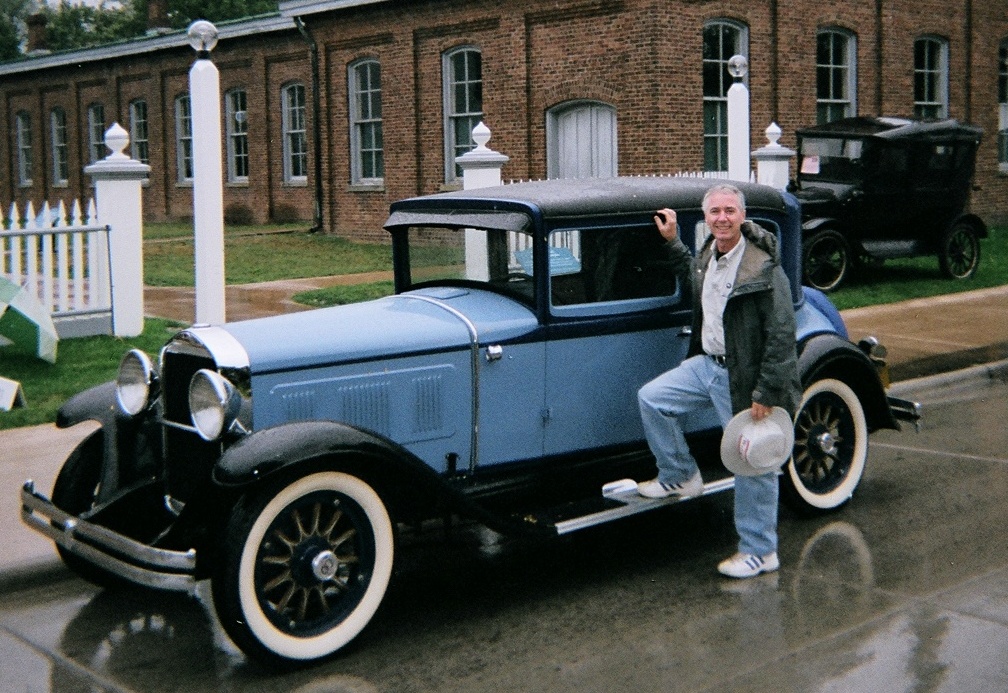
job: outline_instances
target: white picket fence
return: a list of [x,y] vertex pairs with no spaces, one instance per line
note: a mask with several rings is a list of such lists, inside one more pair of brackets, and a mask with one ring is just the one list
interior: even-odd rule
[[112,321],[109,240],[109,227],[96,223],[96,208],[94,200],[89,201],[85,213],[79,201],[75,200],[68,211],[62,200],[54,208],[46,202],[38,214],[30,201],[22,212],[15,204],[10,204],[8,216],[0,222],[0,275],[21,286],[38,298],[42,305],[50,311],[61,338],[112,333]]

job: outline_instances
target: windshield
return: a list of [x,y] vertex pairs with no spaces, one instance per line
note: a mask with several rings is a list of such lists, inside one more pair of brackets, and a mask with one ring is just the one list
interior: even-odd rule
[[408,228],[408,238],[411,286],[424,285],[483,285],[478,287],[509,294],[531,304],[534,298],[531,234],[521,231],[446,228],[440,227],[419,226]]
[[844,138],[811,137],[802,139],[801,146],[800,179],[810,181],[824,181],[844,183],[856,183],[862,180],[861,161],[864,142],[860,139]]

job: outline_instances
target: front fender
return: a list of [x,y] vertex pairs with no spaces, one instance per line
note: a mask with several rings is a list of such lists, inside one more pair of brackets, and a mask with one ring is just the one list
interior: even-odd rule
[[116,397],[116,382],[110,381],[80,392],[69,399],[58,410],[56,424],[58,428],[68,428],[86,421],[94,421],[100,424],[103,449],[102,471],[97,499],[102,502],[111,499],[122,489],[144,477],[157,474],[161,466],[161,433],[159,423],[160,405],[156,404],[149,410],[133,418],[121,414]]
[[802,222],[802,230],[805,236],[806,236],[825,227],[834,228],[838,227],[838,222],[835,218],[829,217],[815,217]]
[[869,357],[854,344],[833,334],[826,333],[813,336],[799,344],[798,367],[802,382],[806,387],[815,381],[825,378],[834,378],[847,384],[855,392],[864,410],[868,426],[871,431],[883,428],[898,429],[898,424],[889,406],[884,386],[877,370]]
[[987,226],[983,220],[977,215],[970,213],[964,213],[955,218],[949,225],[948,230],[957,224],[962,223],[970,225],[975,231],[979,239],[987,238],[989,234]]
[[254,483],[287,467],[322,458],[357,457],[388,460],[397,465],[412,469],[413,473],[437,476],[430,468],[402,447],[384,438],[343,423],[332,421],[304,421],[284,424],[251,433],[226,450],[216,464],[213,473],[214,482],[226,487],[239,487]]
[[284,473],[301,474],[320,468],[338,469],[355,475],[371,485],[388,506],[397,521],[411,521],[453,512],[472,518],[502,533],[531,532],[532,528],[491,511],[474,502],[450,483],[449,478],[437,473],[416,456],[394,442],[376,434],[336,421],[305,421],[288,423],[251,433],[226,450],[215,466],[212,475],[214,482],[223,487],[243,490]]
[[59,428],[68,428],[82,422],[92,420],[99,423],[104,427],[112,427],[118,414],[118,409],[116,397],[116,381],[109,381],[83,391],[69,398],[58,410],[55,425]]

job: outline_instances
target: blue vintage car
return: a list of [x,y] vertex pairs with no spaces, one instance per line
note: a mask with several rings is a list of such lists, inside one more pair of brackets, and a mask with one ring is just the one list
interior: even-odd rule
[[[433,519],[462,517],[508,534],[561,535],[673,503],[640,498],[631,481],[652,477],[655,465],[645,443],[636,400],[638,387],[685,357],[690,329],[690,301],[672,273],[653,219],[656,208],[675,208],[688,245],[697,247],[707,233],[700,206],[708,181],[667,177],[537,182],[421,197],[393,204],[386,226],[392,237],[396,295],[369,302],[229,324],[186,328],[168,342],[156,361],[137,350],[125,354],[117,380],[71,398],[59,412],[60,427],[96,419],[102,427],[69,456],[48,499],[27,482],[21,493],[24,521],[54,540],[64,561],[81,576],[103,585],[125,582],[182,591],[209,577],[218,616],[229,635],[251,657],[274,663],[304,663],[332,655],[364,629],[383,599],[397,555],[397,526]],[[778,235],[792,289],[805,398],[795,419],[795,450],[781,477],[784,498],[805,512],[828,512],[848,502],[866,467],[869,432],[917,417],[913,404],[887,397],[882,347],[871,339],[852,345],[838,313],[820,292],[801,287],[801,218],[796,198],[771,188],[744,185],[748,216]],[[715,454],[702,456],[707,494],[731,489],[734,482]],[[698,451],[721,434],[713,411],[698,414],[690,424]]]

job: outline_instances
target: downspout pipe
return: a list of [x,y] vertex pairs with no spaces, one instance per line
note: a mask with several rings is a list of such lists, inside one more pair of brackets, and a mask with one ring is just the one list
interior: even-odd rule
[[310,233],[320,232],[324,231],[323,220],[323,196],[321,120],[319,56],[316,41],[299,16],[294,16],[293,19],[298,30],[309,47],[312,84],[312,115],[314,174],[314,225]]

